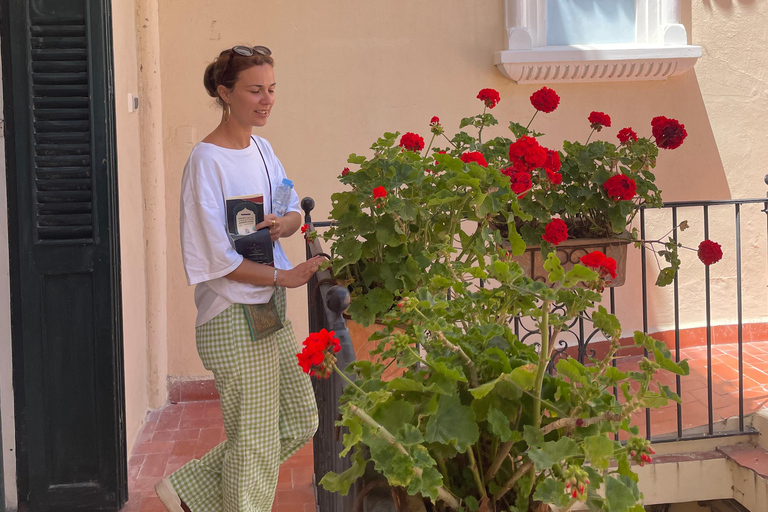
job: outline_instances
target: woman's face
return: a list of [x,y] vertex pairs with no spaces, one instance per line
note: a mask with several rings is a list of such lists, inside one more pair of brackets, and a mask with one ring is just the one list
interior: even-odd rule
[[242,125],[259,126],[265,126],[275,99],[274,95],[275,85],[274,72],[272,66],[267,64],[253,66],[240,72],[237,82],[224,98],[229,103],[231,111],[230,116]]

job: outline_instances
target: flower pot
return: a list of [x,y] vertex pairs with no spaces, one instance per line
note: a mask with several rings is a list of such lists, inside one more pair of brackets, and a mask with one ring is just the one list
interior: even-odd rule
[[[619,237],[594,239],[584,238],[569,239],[556,246],[556,254],[560,260],[561,264],[566,272],[572,269],[574,265],[578,263],[581,257],[593,251],[600,251],[617,262],[617,274],[616,279],[606,278],[605,287],[617,287],[624,284],[626,275],[627,247],[631,242],[628,232],[624,232]],[[527,246],[524,253],[512,258],[521,266],[528,276],[535,280],[546,282],[548,273],[543,266],[544,260],[539,246]],[[511,247],[508,241],[504,240],[503,247]]]
[[[364,327],[360,324],[351,320],[348,316],[345,316],[346,324],[349,331],[357,360],[362,360],[374,362],[379,362],[379,355],[372,355],[370,352],[376,348],[380,340],[369,340],[369,337],[375,332],[386,328],[381,324],[374,324]],[[382,374],[382,379],[386,381],[390,380],[401,375],[404,370],[393,364]]]

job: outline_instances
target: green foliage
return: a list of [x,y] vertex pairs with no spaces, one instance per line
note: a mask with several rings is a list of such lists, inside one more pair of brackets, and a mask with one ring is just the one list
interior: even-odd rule
[[[600,305],[604,275],[579,264],[566,269],[550,244],[541,240],[546,223],[558,216],[568,223],[570,235],[616,236],[624,231],[640,205],[659,206],[661,202],[652,172],[659,149],[647,138],[621,147],[601,140],[585,144],[565,142],[561,153],[563,185],[553,187],[540,168],[532,173],[532,189],[520,197],[510,189],[510,179],[499,171],[509,166],[510,139],[498,137],[483,141],[482,131],[498,122],[485,112],[462,120],[459,128],[471,127],[477,136],[459,131],[445,148],[434,147],[434,136],[423,153],[398,147],[399,133],[386,133],[371,146],[371,156],[350,155],[349,163],[360,167],[339,178],[349,188],[333,195],[331,217],[336,223],[327,233],[333,258],[332,272],[352,290],[351,317],[364,325],[380,321],[385,327],[372,336],[380,362],[357,361],[347,370],[357,378],[343,393],[339,425],[344,427],[344,453],[353,453],[353,467],[340,475],[328,474],[320,482],[325,488],[344,493],[369,464],[392,484],[439,503],[444,512],[487,510],[528,512],[543,502],[566,508],[574,500],[583,500],[591,510],[635,512],[641,499],[631,464],[637,462],[613,436],[622,429],[637,434],[630,422],[634,410],[665,405],[680,398],[656,378],[660,371],[686,376],[688,363],[674,361],[665,345],[643,333],[635,333],[634,342],[649,352],[636,371],[624,372],[612,366],[623,333],[618,319]],[[553,373],[546,372],[560,335],[577,318],[589,318],[610,346],[603,357],[581,362],[568,358],[558,360]],[[532,280],[514,260],[528,245],[540,245],[545,255],[546,283]],[[638,185],[635,201],[617,201],[607,197],[602,184],[618,172],[632,177]],[[543,335],[537,348],[518,339],[509,321],[516,316],[529,317]],[[658,278],[665,284],[679,264],[673,239],[659,253],[672,265]],[[541,135],[522,125],[510,123],[513,137]],[[481,152],[488,167],[459,158],[468,151]],[[383,381],[384,370],[393,366],[401,371],[394,379]],[[511,248],[504,249],[499,228],[506,229]],[[373,197],[376,187],[383,187],[387,197]]]

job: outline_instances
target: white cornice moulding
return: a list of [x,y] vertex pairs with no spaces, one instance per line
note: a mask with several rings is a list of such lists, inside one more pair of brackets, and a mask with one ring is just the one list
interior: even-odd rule
[[550,46],[520,50],[510,50],[497,52],[494,56],[494,63],[503,74],[515,82],[532,84],[547,83],[625,81],[663,80],[691,69],[702,54],[701,47],[688,45],[622,44],[624,45],[596,45]]

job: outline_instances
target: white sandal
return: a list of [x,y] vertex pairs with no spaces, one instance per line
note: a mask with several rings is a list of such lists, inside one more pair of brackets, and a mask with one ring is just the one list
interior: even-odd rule
[[185,512],[182,506],[182,502],[179,496],[175,490],[169,478],[167,477],[159,481],[154,488],[157,495],[160,500],[169,512]]

